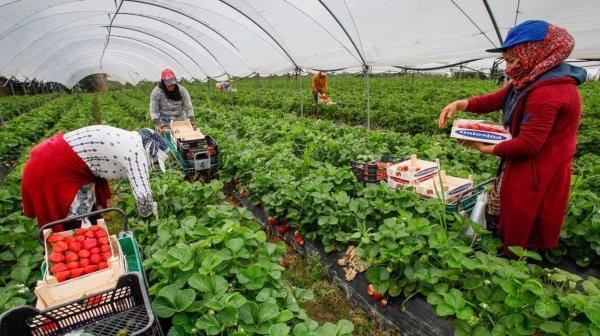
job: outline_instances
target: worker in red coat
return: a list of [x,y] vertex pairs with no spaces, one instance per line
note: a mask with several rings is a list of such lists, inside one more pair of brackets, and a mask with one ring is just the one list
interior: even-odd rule
[[569,196],[572,160],[576,150],[576,136],[581,114],[581,98],[576,86],[586,81],[586,70],[564,63],[574,48],[574,39],[566,30],[539,20],[531,20],[522,23],[511,29],[501,48],[487,50],[491,52],[502,52],[506,65],[506,73],[510,79],[509,84],[496,92],[466,100],[457,100],[446,106],[439,115],[439,127],[445,127],[448,120],[458,111],[485,113],[502,110],[504,124],[511,130],[512,139],[495,145],[473,142],[467,143],[485,154],[495,155],[501,158],[498,189],[500,197],[500,204],[498,232],[503,241],[504,252],[510,254],[507,248],[511,246],[538,249],[551,249],[557,247]]

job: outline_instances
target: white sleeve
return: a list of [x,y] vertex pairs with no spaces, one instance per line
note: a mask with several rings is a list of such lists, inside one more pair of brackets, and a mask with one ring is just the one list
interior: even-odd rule
[[124,158],[124,164],[136,202],[139,215],[143,217],[151,216],[152,212],[153,198],[149,178],[149,167],[145,153],[141,143],[141,139],[137,139],[136,143],[139,142],[129,156]]

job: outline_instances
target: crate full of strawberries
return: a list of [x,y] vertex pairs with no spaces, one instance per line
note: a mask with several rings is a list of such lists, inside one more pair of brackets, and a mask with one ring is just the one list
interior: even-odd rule
[[495,124],[480,120],[459,119],[454,121],[450,136],[459,139],[473,141],[478,141],[486,143],[495,144],[511,139],[511,135],[507,129],[500,125]]
[[45,256],[46,266],[42,280],[38,281],[35,291],[38,298],[38,308],[44,308],[65,302],[115,286],[119,276],[125,272],[123,259],[119,244],[115,236],[109,236],[108,232],[103,220],[99,220],[97,225],[86,228],[60,232],[44,231],[45,243]]

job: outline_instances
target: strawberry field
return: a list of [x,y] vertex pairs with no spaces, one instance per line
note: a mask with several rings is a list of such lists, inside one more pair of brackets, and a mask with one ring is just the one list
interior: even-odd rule
[[[427,301],[435,315],[451,322],[457,335],[600,335],[600,280],[592,276],[581,276],[553,266],[568,260],[577,265],[579,273],[592,274],[600,265],[600,85],[596,82],[582,85],[583,111],[569,205],[559,248],[546,254],[514,248],[517,259],[506,259],[497,252],[502,243],[489,232],[476,227],[480,240],[463,236],[470,221],[459,214],[447,215],[439,201],[425,201],[408,190],[394,190],[383,184],[365,186],[357,181],[348,164],[351,159],[368,160],[387,155],[404,158],[414,153],[427,160],[439,159],[450,176],[473,177],[477,183],[495,176],[498,160],[461,146],[436,124],[440,109],[452,100],[486,93],[498,87],[492,81],[460,80],[418,76],[384,76],[371,78],[371,131],[366,130],[366,98],[363,77],[335,76],[330,79],[330,97],[338,104],[316,107],[312,101],[307,77],[251,78],[235,80],[236,94],[215,93],[214,83],[184,83],[193,100],[198,127],[219,142],[221,166],[220,177],[207,184],[185,182],[176,161],[170,160],[167,174],[152,172],[152,188],[159,205],[159,219],[139,219],[128,182],[112,184],[115,194],[112,203],[130,214],[130,225],[142,250],[154,314],[168,321],[168,335],[369,335],[355,323],[339,317],[325,323],[307,309],[315,298],[313,291],[294,286],[285,275],[286,244],[267,233],[250,212],[229,198],[222,188],[234,182],[237,192],[277,222],[291,224],[288,239],[296,229],[306,240],[320,245],[326,253],[343,252],[351,244],[362,262],[370,265],[365,275],[375,291],[391,303],[375,310],[402,310],[406,302],[418,296]],[[13,170],[0,182],[0,312],[36,300],[31,290],[39,277],[43,251],[36,239],[38,232],[35,222],[23,216],[20,201],[20,170],[34,144],[51,135],[98,122],[132,130],[150,125],[147,100],[154,85],[146,84],[130,90],[92,95],[86,94],[0,99],[4,122],[0,129],[0,159]],[[489,114],[489,120],[498,120],[498,114]],[[110,230],[119,231],[115,222]]]

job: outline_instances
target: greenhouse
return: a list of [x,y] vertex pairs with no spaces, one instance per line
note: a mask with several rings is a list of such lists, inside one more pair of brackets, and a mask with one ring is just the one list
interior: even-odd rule
[[0,0],[0,336],[264,335],[323,336],[370,335],[600,335],[600,3],[596,0],[402,0],[175,0]]

